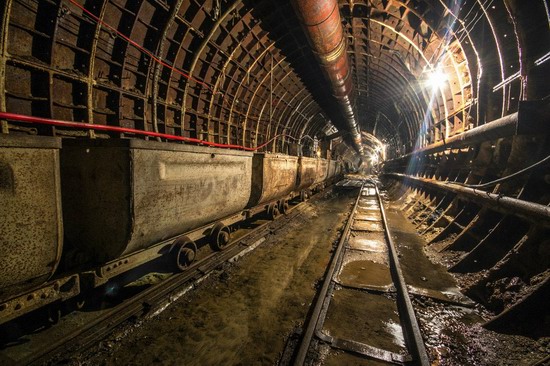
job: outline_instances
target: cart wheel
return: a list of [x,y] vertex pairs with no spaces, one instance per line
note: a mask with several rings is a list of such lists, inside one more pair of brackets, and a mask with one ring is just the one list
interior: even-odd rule
[[215,224],[211,230],[209,238],[209,242],[212,249],[216,251],[222,250],[226,247],[230,240],[230,229],[226,226],[219,222]]
[[173,245],[173,253],[175,253],[175,259],[177,268],[182,271],[189,267],[195,259],[197,250],[196,244],[191,240],[185,236],[176,240]]
[[288,200],[284,199],[282,200],[280,200],[278,205],[279,211],[280,213],[285,214],[286,214],[289,208]]
[[273,220],[278,217],[280,213],[279,208],[277,203],[273,203],[268,206],[267,215],[268,213],[268,218]]

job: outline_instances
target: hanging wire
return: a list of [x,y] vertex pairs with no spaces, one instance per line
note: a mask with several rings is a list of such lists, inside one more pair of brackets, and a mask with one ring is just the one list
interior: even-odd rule
[[481,184],[474,185],[456,182],[446,182],[446,184],[455,184],[469,188],[485,188],[490,187],[502,182],[510,180],[519,176],[541,165],[550,160],[550,155],[543,159],[521,170],[507,176],[488,182]]
[[211,90],[211,87],[206,83],[193,77],[190,75],[170,65],[158,58],[151,52],[146,49],[135,41],[125,35],[117,29],[109,24],[105,22],[81,5],[75,0],[69,0],[71,3],[80,9],[87,15],[99,24],[100,24],[110,30],[109,31],[114,33],[145,54],[152,58],[151,59],[165,67],[166,67],[179,74],[185,78],[189,80],[194,81],[207,89]]

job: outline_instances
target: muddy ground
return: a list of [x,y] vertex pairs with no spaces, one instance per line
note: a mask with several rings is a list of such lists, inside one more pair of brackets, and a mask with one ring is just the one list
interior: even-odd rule
[[[495,315],[479,304],[474,303],[472,307],[457,306],[425,297],[415,296],[413,302],[430,357],[433,366],[475,365],[479,366],[514,365],[535,365],[550,354],[550,338],[546,337],[537,338],[515,335],[501,334],[483,328],[482,324]],[[450,274],[446,269],[456,261],[457,253],[437,251],[445,242],[428,246],[426,240],[416,233],[416,229],[405,217],[401,209],[402,201],[387,202],[389,223],[396,237],[406,281],[410,285],[417,286],[455,295],[457,291],[463,292],[472,280],[471,276],[483,276],[482,272],[472,275]],[[464,300],[461,295],[454,299]],[[550,361],[546,361],[543,365],[549,365]]]
[[[353,194],[330,194],[324,199],[309,203],[297,219],[273,235],[268,235],[265,242],[253,252],[235,263],[226,265],[203,282],[194,290],[178,300],[156,317],[133,324],[126,325],[88,352],[71,358],[67,363],[78,365],[274,365],[278,363],[288,338],[301,327],[329,259],[333,246],[337,241],[353,201]],[[415,294],[413,301],[431,360],[433,365],[530,365],[550,354],[549,338],[533,339],[527,337],[499,334],[485,329],[481,326],[492,314],[478,304],[473,304],[460,293],[460,281],[446,271],[446,267],[433,261],[444,262],[415,231],[414,227],[404,216],[397,202],[386,202],[388,219],[399,252],[405,279]],[[373,365],[382,363],[350,357],[332,350],[325,364],[342,364]],[[450,299],[468,306],[461,306],[442,301],[436,297]]]
[[250,254],[234,264],[228,265],[205,281],[198,288],[177,301],[157,317],[132,326],[126,326],[90,352],[72,359],[71,363],[89,365],[272,365],[277,363],[289,334],[303,322],[315,293],[317,284],[325,271],[333,245],[337,240],[353,201],[353,194],[330,194],[326,199],[310,203],[298,218],[274,235],[269,235],[266,241]]

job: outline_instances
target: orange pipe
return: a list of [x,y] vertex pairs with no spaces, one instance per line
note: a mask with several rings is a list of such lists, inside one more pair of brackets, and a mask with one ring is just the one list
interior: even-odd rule
[[309,43],[320,64],[322,70],[331,87],[332,94],[336,99],[340,107],[342,115],[352,136],[354,148],[362,155],[361,135],[354,111],[355,97],[351,74],[349,58],[347,54],[347,42],[343,29],[337,0],[292,0],[292,4],[306,34]]

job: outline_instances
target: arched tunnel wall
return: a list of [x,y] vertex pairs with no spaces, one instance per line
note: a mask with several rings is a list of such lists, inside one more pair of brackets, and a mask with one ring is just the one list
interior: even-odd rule
[[[324,80],[289,1],[135,1],[25,1],[9,0],[2,9],[1,72],[4,76],[0,91],[0,108],[7,112],[102,125],[120,126],[185,136],[219,143],[256,146],[279,134],[286,134],[297,140],[308,135],[322,137],[335,125],[344,134],[346,127]],[[517,111],[521,100],[540,100],[548,95],[548,85],[543,80],[547,74],[548,12],[544,1],[461,2],[393,1],[340,2],[341,18],[347,38],[354,88],[358,94],[355,110],[360,127],[388,144],[388,156],[394,157],[436,142]],[[273,151],[285,151],[295,140],[284,136],[267,148]],[[59,128],[39,127],[40,134],[73,135],[78,133]],[[441,70],[446,78],[435,88],[429,84],[432,70]]]
[[[338,1],[356,99],[354,110],[368,152],[376,151],[378,141],[384,149],[385,162],[370,160],[390,189],[393,198],[400,199],[421,234],[435,244],[458,253],[451,270],[482,273],[471,281],[468,292],[499,312],[522,303],[521,291],[508,284],[518,278],[526,286],[548,294],[548,237],[550,192],[549,143],[550,12],[546,0],[451,1],[441,0]],[[127,138],[173,141],[168,135],[180,137],[193,144],[220,144],[272,153],[331,157],[355,168],[370,156],[359,156],[352,150],[348,128],[289,0],[172,0],[6,0],[0,9],[1,21],[0,56],[0,120],[3,134],[23,134],[89,140]],[[85,125],[45,124],[28,116],[78,123]],[[543,161],[515,177],[485,185]],[[506,298],[492,296],[498,291],[513,294]],[[514,200],[509,203],[498,202],[503,197]]]

